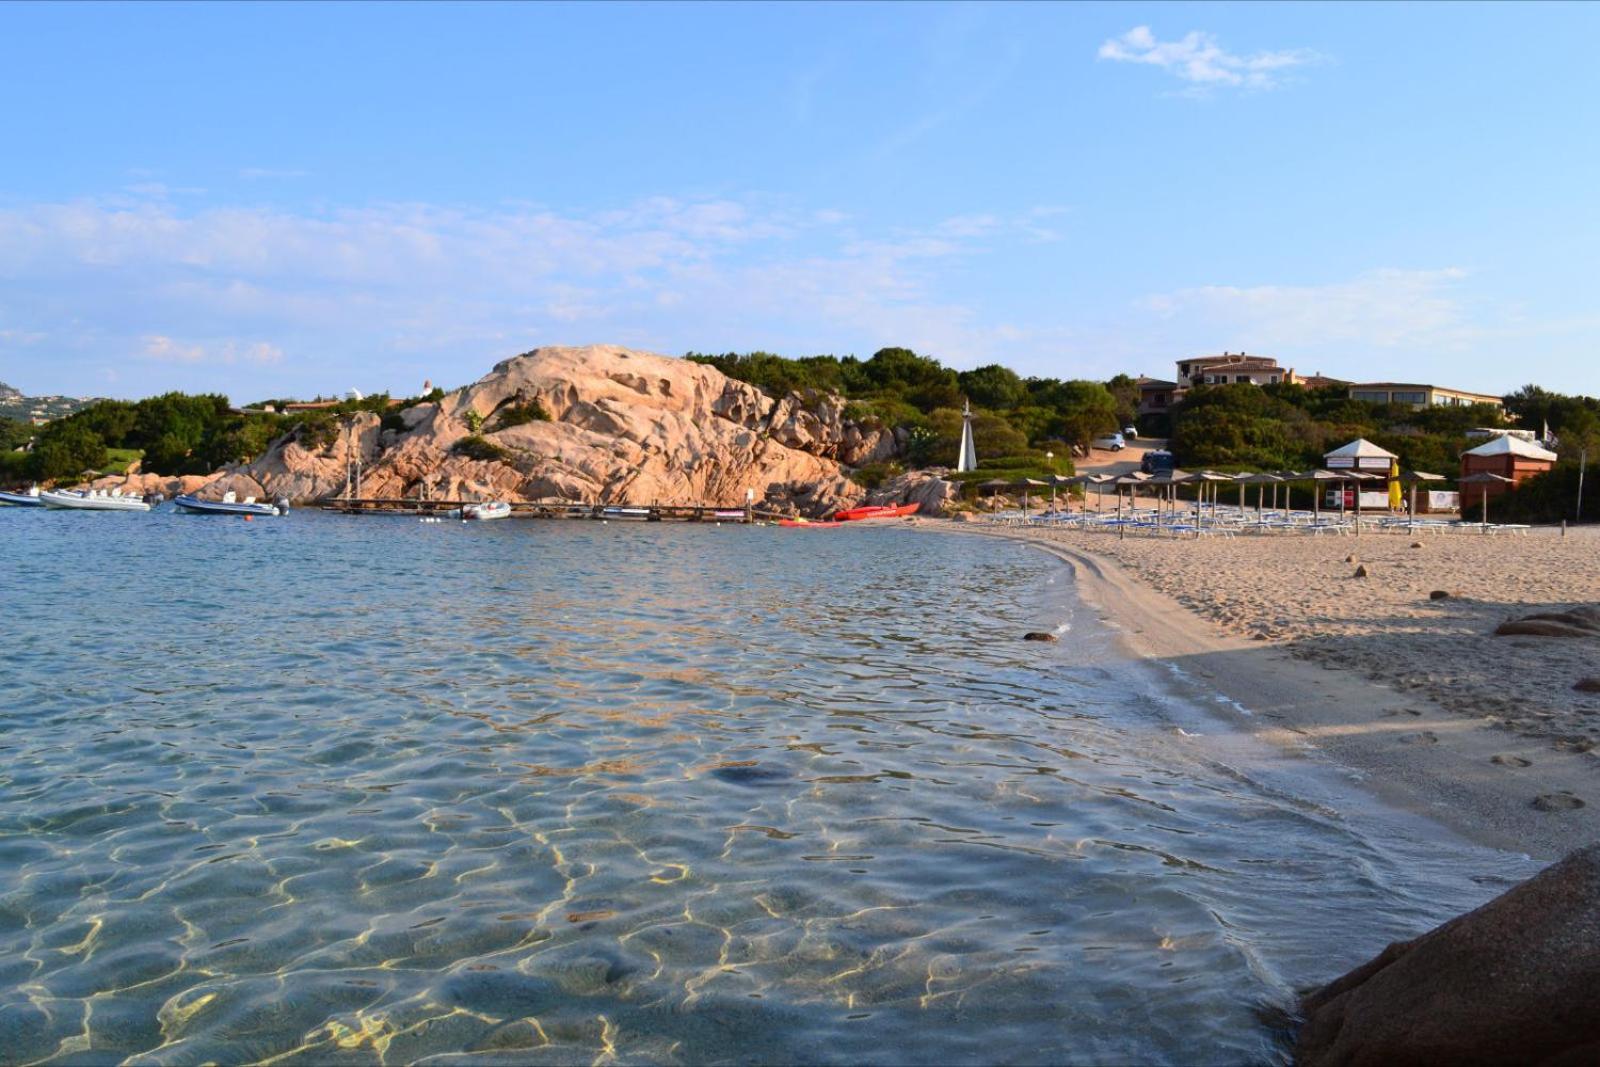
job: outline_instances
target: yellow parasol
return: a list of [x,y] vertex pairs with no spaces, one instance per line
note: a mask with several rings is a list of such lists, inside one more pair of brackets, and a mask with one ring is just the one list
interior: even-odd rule
[[1391,460],[1388,485],[1389,505],[1391,511],[1398,511],[1403,505],[1403,493],[1400,478],[1400,471],[1397,458]]

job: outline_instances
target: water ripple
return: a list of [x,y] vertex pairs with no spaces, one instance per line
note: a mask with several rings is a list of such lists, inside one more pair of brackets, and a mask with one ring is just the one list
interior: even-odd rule
[[[780,530],[523,522],[464,527],[298,514],[282,522],[0,512],[11,568],[0,579],[0,630],[11,684],[0,722],[0,1057],[14,1063],[899,1062],[1278,1062],[1291,990],[1493,893],[1499,883],[1464,878],[1466,847],[1396,817],[1348,816],[1346,797],[1224,757],[1172,727],[1196,706],[1118,652],[1051,560],[1018,546],[878,529],[798,536]],[[1023,645],[1014,635],[1045,627],[1071,635],[1058,646]]]

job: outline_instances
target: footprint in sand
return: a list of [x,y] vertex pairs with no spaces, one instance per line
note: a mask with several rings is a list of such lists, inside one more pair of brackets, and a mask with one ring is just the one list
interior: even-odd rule
[[1559,812],[1576,810],[1586,806],[1586,802],[1580,798],[1568,792],[1541,795],[1532,800],[1532,805],[1535,809],[1546,812]]
[[1398,738],[1401,743],[1408,744],[1436,744],[1440,738],[1433,731],[1423,731],[1418,733],[1404,735]]
[[1517,768],[1523,768],[1531,766],[1531,761],[1522,757],[1508,754],[1498,754],[1490,758],[1491,762],[1498,765]]

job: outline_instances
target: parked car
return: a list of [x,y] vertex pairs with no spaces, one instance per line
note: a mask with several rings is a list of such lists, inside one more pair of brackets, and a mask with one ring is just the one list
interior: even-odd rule
[[1130,440],[1137,440],[1139,435],[1135,426],[1129,425],[1123,429],[1122,433],[1124,438]]
[[1175,466],[1174,458],[1171,452],[1166,450],[1152,450],[1145,453],[1141,461],[1140,469],[1144,473],[1152,475],[1158,474],[1173,470]]
[[1119,451],[1125,448],[1126,444],[1123,434],[1114,432],[1096,437],[1091,442],[1091,448],[1113,451]]

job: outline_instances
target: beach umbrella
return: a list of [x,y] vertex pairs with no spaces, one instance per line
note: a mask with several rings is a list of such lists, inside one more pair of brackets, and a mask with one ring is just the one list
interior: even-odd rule
[[[1343,486],[1345,479],[1344,473],[1318,469],[1308,472],[1307,479],[1313,482],[1314,518],[1314,524],[1320,523],[1320,503],[1322,486],[1326,484],[1336,482]],[[1343,496],[1341,491],[1340,510],[1342,515],[1344,509]]]
[[1076,475],[1070,476],[1052,475],[1049,480],[1052,487],[1052,509],[1056,508],[1056,493],[1057,487],[1086,486],[1090,481],[1090,475]]
[[1361,492],[1361,483],[1377,480],[1382,480],[1384,476],[1379,474],[1352,469],[1346,472],[1349,480],[1355,483],[1355,500],[1356,504],[1355,513],[1356,532],[1359,537],[1361,527],[1361,513],[1362,509]]
[[1422,483],[1445,481],[1444,476],[1437,474],[1410,470],[1399,473],[1398,481],[1410,485],[1409,524],[1414,525],[1416,513],[1416,499],[1417,485]]
[[1216,518],[1217,500],[1216,486],[1222,483],[1230,483],[1234,480],[1232,476],[1212,470],[1205,470],[1191,476],[1190,480],[1200,484],[1203,504],[1203,496],[1207,486],[1212,486],[1211,498],[1213,522]]
[[1024,517],[1026,517],[1028,510],[1028,492],[1030,487],[1035,487],[1042,488],[1047,486],[1047,482],[1035,479],[1024,477],[1017,483],[1021,488],[1023,492],[1023,504],[1022,508]]
[[1115,477],[1114,483],[1118,488],[1118,517],[1121,518],[1122,508],[1122,500],[1121,487],[1126,486],[1130,487],[1130,510],[1136,501],[1136,489],[1138,485],[1146,483],[1151,479],[1150,475],[1138,471],[1134,471]]
[[1488,489],[1490,485],[1496,484],[1511,485],[1516,483],[1510,478],[1485,471],[1480,471],[1457,479],[1459,485],[1481,485],[1482,522],[1484,533],[1488,532],[1488,517],[1487,507]]
[[[1143,480],[1143,484],[1168,489],[1170,493],[1172,488],[1189,480],[1189,475],[1180,470],[1174,469],[1147,476]],[[1161,524],[1162,513],[1161,498],[1158,494],[1157,519],[1157,527]]]
[[1097,512],[1103,512],[1103,498],[1104,486],[1115,483],[1115,476],[1109,474],[1087,475],[1087,484],[1094,484],[1097,489]]
[[1000,489],[1009,488],[1011,483],[1004,479],[996,478],[980,483],[980,488],[988,488],[991,492],[991,510],[997,513],[998,507],[998,492]]
[[1240,475],[1238,479],[1241,489],[1241,511],[1243,510],[1245,487],[1249,485],[1258,485],[1258,524],[1264,522],[1264,507],[1265,487],[1270,484],[1275,487],[1288,479],[1279,475],[1266,472]]

